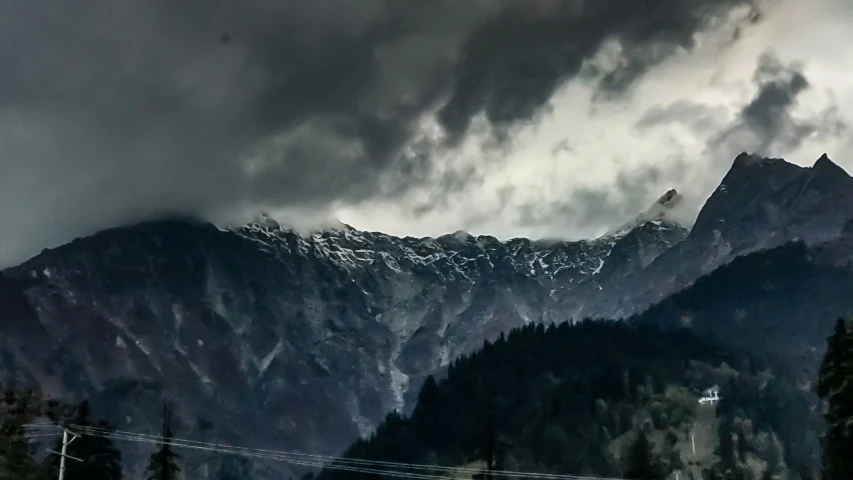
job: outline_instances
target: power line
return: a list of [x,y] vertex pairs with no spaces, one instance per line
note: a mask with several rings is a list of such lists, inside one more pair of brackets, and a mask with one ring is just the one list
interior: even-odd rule
[[[168,439],[162,436],[88,426],[70,425],[70,430],[86,435],[157,444],[161,445],[167,443],[179,447],[266,458],[301,465],[352,471],[347,469],[375,466],[403,468],[411,470],[439,471],[453,473],[483,473],[482,469],[459,467],[448,467],[432,465],[361,459],[349,459],[330,456],[284,451],[268,450],[175,438]],[[534,478],[556,480],[623,480],[615,477],[597,477],[562,474],[497,470],[493,470],[493,474],[509,477]],[[411,472],[403,472],[410,476],[415,475],[422,475],[428,478],[445,478],[427,474],[418,474]],[[394,470],[376,470],[368,473],[378,473],[390,475]]]
[[24,438],[27,439],[33,439],[47,437],[55,437],[61,435],[61,432],[56,432],[54,433],[50,433],[28,434],[24,434]]
[[[441,466],[357,459],[344,459],[328,456],[307,454],[292,452],[256,449],[182,439],[166,439],[160,436],[121,431],[116,431],[112,433],[108,430],[95,427],[87,427],[73,426],[77,428],[83,428],[102,435],[112,436],[118,439],[160,444],[169,443],[177,446],[235,454],[245,454],[294,463],[331,469],[341,469],[340,465],[349,463],[356,464],[382,466],[389,466],[401,468],[464,473],[482,473],[482,469],[476,469],[460,467],[441,467]],[[549,474],[533,472],[497,471],[493,473],[506,476],[551,479],[584,480],[623,480],[618,478],[595,477],[561,474]],[[332,465],[326,464],[312,458],[331,461]],[[311,457],[307,460],[296,460],[301,457]],[[384,470],[379,472],[388,472]]]
[[396,477],[423,480],[447,480],[442,476],[390,470],[376,469],[342,465],[330,466],[316,461],[300,460],[281,455],[259,453],[237,450],[231,447],[218,448],[209,446],[185,444],[178,440],[163,441],[149,438],[143,438],[122,434],[88,433],[77,432],[84,435],[95,436],[112,439],[149,443],[160,445],[167,444],[180,448],[188,448],[207,451],[280,461],[295,465],[330,469],[361,473],[368,473]]

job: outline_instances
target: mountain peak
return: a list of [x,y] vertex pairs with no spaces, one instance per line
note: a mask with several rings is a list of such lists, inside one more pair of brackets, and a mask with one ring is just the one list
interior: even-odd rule
[[735,158],[730,169],[722,180],[721,188],[739,187],[753,187],[764,189],[774,190],[786,184],[803,173],[806,169],[780,158],[771,158],[743,152]]
[[803,190],[807,189],[812,192],[821,192],[821,194],[831,196],[845,192],[853,191],[853,178],[840,166],[835,163],[824,153],[813,165],[804,181]]
[[759,225],[784,221],[790,222],[801,214],[815,221],[814,213],[808,213],[821,202],[828,201],[853,190],[853,180],[844,169],[832,162],[826,154],[822,155],[811,168],[799,166],[778,158],[769,158],[742,153],[735,158],[731,168],[701,210],[690,235],[709,235],[716,230],[724,235],[736,235],[738,231],[756,230]]
[[649,208],[644,211],[639,213],[634,219],[608,232],[605,236],[609,236],[628,232],[634,228],[650,222],[662,222],[681,225],[672,216],[673,211],[683,203],[684,197],[674,189],[670,189],[655,201]]
[[655,202],[655,205],[661,205],[670,208],[674,207],[683,200],[683,196],[678,193],[676,189],[670,189]]
[[777,167],[786,168],[791,167],[800,168],[793,164],[792,164],[781,158],[771,157],[766,157],[756,154],[751,154],[747,152],[741,152],[734,160],[730,172],[736,172],[745,168],[752,167]]
[[830,159],[825,152],[813,165],[812,168],[815,173],[822,174],[829,174],[838,175],[842,177],[850,177],[845,170]]

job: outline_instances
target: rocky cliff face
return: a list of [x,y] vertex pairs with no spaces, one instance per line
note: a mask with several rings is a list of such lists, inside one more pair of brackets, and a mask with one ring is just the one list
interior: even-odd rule
[[158,402],[165,396],[175,403],[183,437],[217,438],[263,447],[333,453],[374,427],[387,411],[409,407],[426,374],[437,372],[458,355],[470,352],[509,328],[532,322],[560,321],[571,317],[623,315],[664,297],[738,255],[797,238],[836,237],[853,214],[851,178],[825,158],[808,170],[779,161],[741,157],[702,211],[692,232],[670,221],[667,214],[680,197],[671,191],[631,222],[598,240],[575,242],[500,241],[461,232],[436,238],[400,238],[343,227],[304,237],[266,220],[232,231],[191,219],[172,219],[105,231],[46,252],[23,264],[5,271],[0,294],[5,306],[0,342],[2,367],[41,384],[48,393],[75,397],[89,396],[122,427],[143,432],[157,427]]

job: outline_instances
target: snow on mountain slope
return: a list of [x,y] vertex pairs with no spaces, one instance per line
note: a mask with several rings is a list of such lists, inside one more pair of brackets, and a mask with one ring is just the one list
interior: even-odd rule
[[[49,251],[5,272],[33,304],[43,329],[34,334],[0,333],[9,345],[25,342],[44,353],[33,358],[8,349],[11,365],[33,372],[29,377],[56,393],[113,398],[117,389],[132,397],[159,389],[175,403],[180,418],[218,419],[218,435],[248,444],[276,443],[277,447],[334,453],[358,435],[369,432],[388,411],[408,407],[425,377],[506,330],[528,322],[563,321],[577,298],[600,292],[607,279],[647,263],[647,259],[631,263],[625,259],[655,256],[686,235],[686,230],[649,223],[621,235],[580,242],[538,242],[520,238],[501,243],[496,238],[459,233],[433,238],[399,238],[345,227],[301,236],[267,219],[238,229],[224,231],[208,223],[184,219],[172,219],[105,231]],[[113,421],[156,428],[157,408],[146,411],[135,405]],[[182,427],[188,436],[203,434],[192,421]]]

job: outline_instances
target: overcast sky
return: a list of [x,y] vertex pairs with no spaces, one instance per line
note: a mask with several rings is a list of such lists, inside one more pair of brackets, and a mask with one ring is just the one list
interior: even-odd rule
[[723,176],[737,153],[747,150],[809,166],[823,153],[853,172],[853,35],[853,2],[842,0],[113,0],[64,2],[0,0],[0,265],[13,265],[43,249],[104,228],[173,213],[198,214],[221,224],[240,223],[263,211],[298,229],[313,228],[339,220],[359,228],[420,237],[462,230],[505,238],[514,236],[592,238],[629,219],[671,187],[686,195],[694,213]]

